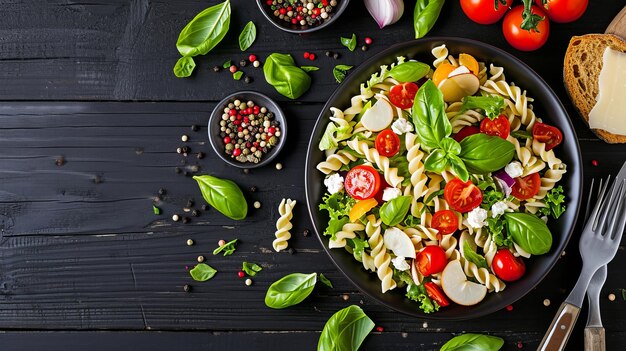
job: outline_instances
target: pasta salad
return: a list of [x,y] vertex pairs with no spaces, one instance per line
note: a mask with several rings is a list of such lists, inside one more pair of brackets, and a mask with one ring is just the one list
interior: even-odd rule
[[353,96],[347,109],[332,107],[330,120],[318,146],[327,156],[316,168],[326,175],[324,182],[327,189],[319,208],[328,212],[329,220],[323,235],[329,236],[329,248],[344,248],[367,270],[375,273],[380,280],[382,292],[403,288],[408,299],[416,301],[423,312],[430,313],[454,303],[467,306],[478,304],[487,294],[503,291],[508,283],[519,279],[525,274],[525,261],[536,255],[546,254],[552,246],[552,236],[546,224],[550,218],[557,218],[565,211],[563,188],[558,184],[566,170],[566,165],[556,156],[554,148],[563,141],[559,128],[543,123],[533,110],[532,98],[526,95],[526,91],[506,79],[504,68],[479,62],[469,54],[449,55],[446,45],[432,49],[434,60],[432,65],[399,57],[391,66],[384,66],[360,87],[360,94]]

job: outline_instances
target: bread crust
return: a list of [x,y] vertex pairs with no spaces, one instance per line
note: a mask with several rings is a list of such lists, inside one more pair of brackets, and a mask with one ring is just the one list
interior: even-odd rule
[[[602,58],[606,47],[608,46],[617,51],[626,52],[626,42],[614,35],[610,34],[589,34],[581,36],[572,36],[565,55],[564,62],[563,78],[567,92],[575,107],[585,122],[589,125],[589,114],[596,102],[596,97],[599,91],[599,77],[602,67]],[[602,129],[592,129],[593,132],[601,139],[608,143],[626,143],[626,136],[614,134]]]

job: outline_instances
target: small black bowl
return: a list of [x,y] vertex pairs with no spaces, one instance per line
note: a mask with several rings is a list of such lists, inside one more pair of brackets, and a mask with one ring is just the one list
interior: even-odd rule
[[[277,103],[267,96],[258,92],[252,91],[240,91],[232,94],[226,97],[219,102],[214,109],[208,121],[208,136],[211,145],[216,154],[225,162],[237,168],[255,168],[263,166],[271,162],[278,154],[284,146],[287,135],[287,125],[285,116],[282,110]],[[281,133],[278,144],[274,147],[257,163],[248,162],[244,163],[238,161],[225,154],[224,149],[224,145],[220,136],[220,121],[225,107],[230,103],[238,99],[244,101],[253,101],[256,105],[267,108],[269,112],[273,112],[276,120],[278,121]]]
[[266,5],[264,0],[257,0],[257,4],[262,13],[273,25],[282,30],[287,32],[297,34],[308,33],[320,30],[326,27],[335,21],[345,10],[348,5],[349,0],[337,0],[338,4],[334,13],[332,13],[326,21],[319,25],[314,27],[309,27],[305,29],[300,29],[301,26],[289,23],[283,22],[278,22],[275,18],[271,9]]

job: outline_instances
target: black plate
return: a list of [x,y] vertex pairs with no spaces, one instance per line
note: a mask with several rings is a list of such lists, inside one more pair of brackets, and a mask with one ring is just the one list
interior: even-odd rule
[[[501,309],[521,298],[537,285],[547,274],[556,262],[571,236],[579,211],[582,193],[582,166],[579,146],[576,135],[567,113],[556,95],[541,77],[521,61],[500,49],[477,41],[460,38],[435,37],[397,44],[371,58],[354,70],[330,98],[319,116],[310,140],[305,169],[306,196],[308,209],[318,237],[331,259],[350,281],[366,294],[392,309],[414,316],[442,320],[459,320],[479,317]],[[380,69],[380,65],[394,63],[398,55],[428,63],[433,61],[431,49],[445,43],[451,54],[467,53],[486,63],[504,67],[507,81],[514,82],[519,86],[528,91],[528,95],[534,98],[534,111],[543,121],[558,126],[562,131],[565,141],[555,149],[557,156],[567,164],[568,170],[561,181],[567,197],[567,211],[557,220],[551,220],[549,226],[553,236],[553,247],[547,255],[533,256],[527,263],[527,270],[525,276],[517,282],[509,283],[503,292],[490,294],[478,305],[467,307],[456,305],[443,308],[439,312],[426,315],[418,308],[418,304],[409,300],[404,297],[405,289],[395,289],[385,294],[381,293],[380,284],[376,274],[366,272],[360,263],[354,260],[353,256],[342,249],[329,250],[328,245],[328,238],[322,235],[328,220],[326,213],[318,211],[318,205],[321,201],[325,188],[323,184],[324,175],[316,169],[316,165],[324,159],[324,155],[317,147],[330,117],[329,107],[335,106],[343,109],[348,107],[350,97],[359,93],[359,85]]]

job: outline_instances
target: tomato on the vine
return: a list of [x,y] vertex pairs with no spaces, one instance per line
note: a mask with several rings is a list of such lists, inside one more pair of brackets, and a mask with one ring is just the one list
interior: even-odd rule
[[405,109],[412,108],[415,96],[419,88],[418,85],[412,82],[398,84],[392,87],[389,93],[389,99],[392,104],[400,108]]
[[447,297],[443,292],[439,286],[432,282],[428,282],[424,284],[424,286],[429,297],[436,302],[439,306],[444,307],[448,306],[450,303]]
[[424,247],[416,256],[415,263],[416,267],[421,274],[425,277],[443,271],[447,264],[447,259],[445,251],[440,246],[434,245]]
[[485,134],[493,136],[497,136],[503,139],[507,139],[509,135],[510,131],[510,123],[505,115],[500,115],[492,120],[488,118],[483,119],[480,125],[480,131]]
[[[545,18],[538,23],[536,29],[527,30],[521,28],[522,20],[523,22],[522,14],[524,10],[524,5],[518,5],[509,11],[504,18],[502,26],[502,30],[505,38],[510,45],[519,50],[524,51],[533,51],[543,46],[547,41],[550,31],[549,19]],[[544,11],[540,8],[532,4],[531,12],[541,17],[546,17]]]
[[347,193],[356,200],[365,200],[374,197],[379,190],[381,182],[379,173],[371,166],[364,165],[360,165],[352,168],[346,175],[344,183],[344,187]]
[[454,233],[458,227],[458,219],[454,212],[450,210],[438,210],[433,216],[431,220],[431,227],[438,230],[439,234],[445,235]]
[[[543,9],[547,14],[550,20],[559,23],[566,23],[574,21],[581,17],[584,13],[588,5],[588,0],[535,0],[535,3]],[[542,3],[545,1],[545,4]]]
[[515,178],[515,183],[512,188],[511,194],[518,199],[522,200],[526,200],[531,198],[535,196],[539,192],[541,183],[541,178],[539,173],[534,173],[523,177],[519,177]]
[[492,268],[497,277],[505,281],[510,282],[520,279],[524,275],[526,270],[524,261],[520,258],[515,256],[507,249],[500,249],[495,255],[492,262]]
[[447,183],[444,189],[444,198],[453,210],[463,213],[468,212],[477,207],[481,204],[483,197],[481,190],[470,180],[464,182],[458,178],[455,178]]
[[563,141],[563,136],[560,130],[556,127],[552,126],[542,123],[537,122],[533,127],[532,134],[533,134],[533,138],[540,142],[547,144],[545,148],[548,151],[559,145]]
[[375,146],[379,154],[386,157],[391,157],[398,153],[400,149],[400,140],[397,134],[390,129],[385,129],[380,132],[377,136],[375,140]]
[[506,0],[504,5],[500,0],[460,0],[460,4],[464,13],[473,21],[480,24],[491,24],[495,23],[501,19],[512,4],[513,0]]

